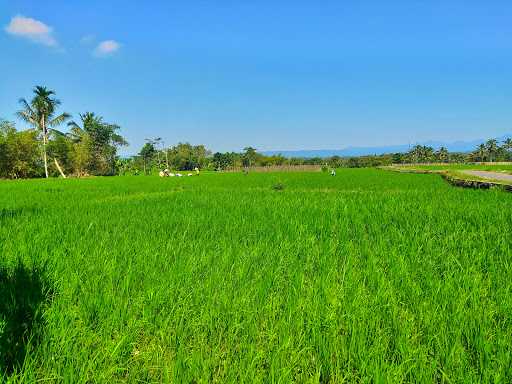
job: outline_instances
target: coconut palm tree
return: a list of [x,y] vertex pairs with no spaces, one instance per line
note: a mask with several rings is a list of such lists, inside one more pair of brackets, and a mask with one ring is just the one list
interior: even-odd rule
[[444,147],[442,147],[437,151],[436,156],[437,160],[444,163],[447,162],[448,162],[449,157],[449,153],[447,149]]
[[47,154],[46,147],[48,143],[48,136],[52,129],[53,128],[61,124],[71,117],[68,113],[63,113],[59,115],[55,115],[57,107],[60,105],[60,101],[54,98],[55,92],[42,86],[36,86],[33,91],[34,95],[30,103],[23,98],[19,100],[19,102],[23,109],[17,112],[17,116],[41,132],[42,136],[43,152],[43,158],[46,178],[49,177],[48,173]]
[[502,146],[507,152],[512,150],[512,138],[509,137],[503,141],[503,145]]
[[487,150],[486,145],[482,143],[477,147],[476,154],[480,162],[483,162],[485,159],[486,154]]
[[491,139],[487,141],[485,145],[489,158],[490,162],[493,162],[495,159],[495,155],[497,154],[498,150],[497,140],[495,139]]

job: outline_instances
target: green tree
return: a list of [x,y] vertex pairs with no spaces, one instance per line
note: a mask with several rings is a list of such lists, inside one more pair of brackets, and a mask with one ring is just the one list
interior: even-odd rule
[[152,143],[145,143],[141,150],[139,154],[143,160],[143,166],[144,174],[147,174],[147,168],[149,162],[149,165],[151,161],[154,157],[156,153],[156,149]]
[[0,119],[0,177],[15,178],[20,178],[40,176],[41,165],[39,145],[36,130],[31,129],[23,131],[17,131],[13,123]]
[[49,156],[54,158],[59,164],[65,173],[71,173],[74,169],[73,164],[73,160],[74,148],[73,143],[68,136],[59,132],[55,131],[50,133],[49,137],[48,148],[47,148]]
[[255,164],[258,157],[258,154],[255,148],[251,147],[245,147],[243,150],[244,152],[242,156],[242,163],[244,167],[250,167],[254,165]]
[[69,137],[75,144],[75,148],[79,153],[77,157],[80,160],[76,163],[85,168],[90,172],[101,175],[109,174],[114,174],[117,157],[117,148],[121,146],[127,145],[126,140],[116,132],[121,128],[118,125],[104,122],[102,117],[91,112],[80,114],[81,126],[74,120],[67,124],[70,128]]
[[409,151],[408,155],[412,163],[424,163],[431,162],[434,158],[434,152],[433,148],[428,146],[416,145]]
[[487,150],[486,145],[482,143],[477,148],[475,152],[476,158],[477,158],[479,162],[484,162],[486,158]]
[[489,139],[485,144],[487,155],[488,153],[489,161],[491,162],[495,161],[497,153],[498,153],[498,147],[497,140],[495,139]]
[[449,158],[449,154],[448,150],[444,147],[442,147],[436,152],[435,156],[438,161],[444,163],[448,162]]
[[503,141],[503,143],[502,148],[506,156],[507,160],[509,160],[511,156],[512,152],[512,138],[508,138]]
[[34,95],[30,103],[23,98],[19,101],[23,109],[17,112],[18,117],[29,124],[40,132],[42,137],[42,147],[45,176],[49,177],[48,171],[47,152],[48,137],[51,129],[61,124],[70,118],[70,114],[64,113],[56,116],[56,110],[60,103],[58,99],[54,98],[55,92],[48,89],[42,86],[36,86],[33,91]]
[[194,146],[188,143],[180,143],[168,150],[169,156],[169,161],[172,167],[179,170],[192,170],[196,167],[200,168],[204,168],[207,166],[211,152],[202,145]]

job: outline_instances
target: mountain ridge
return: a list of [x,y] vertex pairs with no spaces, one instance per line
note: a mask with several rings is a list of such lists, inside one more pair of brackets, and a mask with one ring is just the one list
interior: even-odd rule
[[[348,157],[353,157],[369,155],[381,155],[390,153],[407,152],[415,145],[423,145],[432,147],[436,150],[442,147],[446,148],[451,152],[469,152],[475,150],[477,146],[488,141],[485,139],[476,139],[478,140],[464,141],[460,140],[451,142],[436,141],[432,140],[413,144],[402,144],[382,146],[366,147],[349,146],[341,149],[287,150],[273,150],[261,151],[261,153],[268,156],[277,155],[281,155],[288,158],[293,157],[311,158],[316,157],[329,157],[333,156]],[[507,134],[497,138],[499,143],[512,136],[512,134]]]

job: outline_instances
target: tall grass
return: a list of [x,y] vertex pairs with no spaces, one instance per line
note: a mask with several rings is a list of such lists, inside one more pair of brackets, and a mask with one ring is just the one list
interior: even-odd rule
[[[25,358],[4,371],[4,377],[14,382],[32,382],[39,379],[73,382],[448,382],[510,382],[512,378],[511,348],[512,340],[511,193],[454,189],[435,175],[398,174],[376,170],[341,170],[335,178],[322,173],[243,174],[213,174],[187,178],[130,177],[12,182],[0,182],[0,237],[3,268],[14,271],[20,261],[27,266],[44,266],[41,279],[52,286],[53,294],[40,302],[41,321],[26,342]],[[287,187],[279,191],[271,189],[277,180]]]

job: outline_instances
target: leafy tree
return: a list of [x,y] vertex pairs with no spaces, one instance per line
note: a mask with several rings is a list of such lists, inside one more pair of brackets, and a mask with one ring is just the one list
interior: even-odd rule
[[401,153],[394,153],[392,156],[392,163],[396,164],[400,164],[404,162],[404,155]]
[[77,151],[75,164],[76,163],[82,171],[84,168],[93,173],[102,175],[115,173],[115,169],[117,156],[117,148],[121,146],[127,145],[126,140],[116,132],[121,128],[117,125],[104,122],[102,117],[91,112],[87,112],[83,114],[80,114],[81,126],[75,121],[71,121],[68,125],[70,129],[68,136],[75,145],[75,150]]
[[145,143],[145,144],[142,148],[139,154],[143,160],[143,164],[144,174],[147,174],[147,166],[149,162],[153,159],[156,153],[156,149],[152,143]]
[[169,156],[169,161],[172,167],[179,170],[192,170],[196,167],[201,168],[205,168],[208,164],[208,159],[211,154],[212,153],[202,145],[194,146],[188,143],[180,143],[168,150]]
[[355,157],[350,157],[347,161],[346,166],[350,168],[357,168],[361,167],[360,160],[359,158]]
[[17,116],[41,132],[42,140],[42,146],[45,175],[48,179],[47,148],[49,132],[51,132],[52,128],[61,124],[70,118],[69,114],[65,113],[55,116],[57,107],[60,105],[60,101],[54,98],[55,92],[47,89],[46,87],[40,86],[36,86],[33,91],[34,95],[30,103],[23,98],[19,101],[23,109],[17,112]]
[[18,132],[15,128],[14,124],[0,119],[0,177],[17,178],[22,178],[39,176],[40,165],[40,152],[37,135],[37,131],[32,129]]
[[73,144],[65,134],[56,131],[51,133],[49,137],[48,148],[47,148],[49,156],[54,158],[59,164],[65,173],[69,173],[74,170],[73,163],[73,155],[74,151]]
[[14,124],[5,120],[0,119],[0,177],[8,177],[10,169],[12,168],[9,150],[9,145],[8,138],[11,133],[15,130]]
[[242,163],[244,167],[249,167],[254,166],[258,157],[258,154],[255,148],[251,147],[244,147],[244,152],[242,156]]

